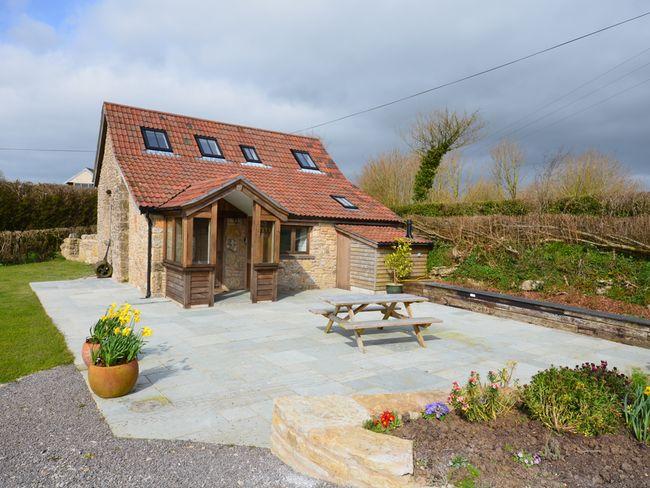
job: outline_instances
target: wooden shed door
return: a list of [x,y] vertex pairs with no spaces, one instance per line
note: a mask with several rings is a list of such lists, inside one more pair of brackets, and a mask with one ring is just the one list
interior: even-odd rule
[[337,233],[337,246],[336,287],[344,289],[350,289],[350,239],[346,236],[340,233]]

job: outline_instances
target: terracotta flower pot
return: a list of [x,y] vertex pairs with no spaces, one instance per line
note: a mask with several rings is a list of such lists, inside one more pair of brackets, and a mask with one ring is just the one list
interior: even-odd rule
[[81,352],[82,359],[86,366],[90,365],[92,361],[92,351],[99,349],[100,345],[97,343],[84,342]]
[[89,365],[88,370],[88,379],[90,387],[94,393],[103,398],[114,398],[126,395],[132,390],[136,383],[139,373],[139,368],[137,359],[128,363],[120,365],[107,367],[103,366]]

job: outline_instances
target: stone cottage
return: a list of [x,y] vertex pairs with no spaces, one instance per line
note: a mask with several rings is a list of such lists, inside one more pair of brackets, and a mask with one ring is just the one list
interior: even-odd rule
[[[335,287],[380,290],[387,278],[382,256],[397,237],[406,236],[400,217],[348,181],[317,138],[258,129],[104,102],[94,172],[94,183],[98,190],[97,256],[104,256],[107,248],[114,279],[132,283],[148,295],[165,295],[186,306],[212,304],[219,293],[239,289],[250,290],[252,300],[275,300],[278,294],[310,289]],[[414,237],[414,274],[423,274],[428,242]]]

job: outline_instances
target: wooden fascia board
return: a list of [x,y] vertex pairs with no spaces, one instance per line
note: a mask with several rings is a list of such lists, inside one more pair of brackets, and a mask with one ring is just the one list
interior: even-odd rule
[[103,106],[102,109],[100,120],[99,134],[97,142],[95,158],[93,179],[93,183],[96,188],[99,183],[99,179],[101,171],[102,162],[104,154],[106,137],[107,137],[107,123],[105,114]]

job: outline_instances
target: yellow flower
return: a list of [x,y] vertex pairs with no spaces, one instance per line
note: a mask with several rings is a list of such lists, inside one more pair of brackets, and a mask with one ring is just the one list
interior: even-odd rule
[[115,327],[113,330],[114,334],[118,335],[122,332],[121,331],[120,327]]
[[644,391],[644,395],[649,396],[650,396],[650,385],[649,385],[647,386],[646,386]]
[[142,332],[142,336],[144,337],[148,337],[152,335],[152,329],[148,327],[143,327]]
[[132,329],[129,327],[125,327],[122,331],[122,335],[124,336],[128,336],[130,334]]
[[134,309],[133,312],[133,319],[135,323],[138,323],[140,320],[140,311]]

